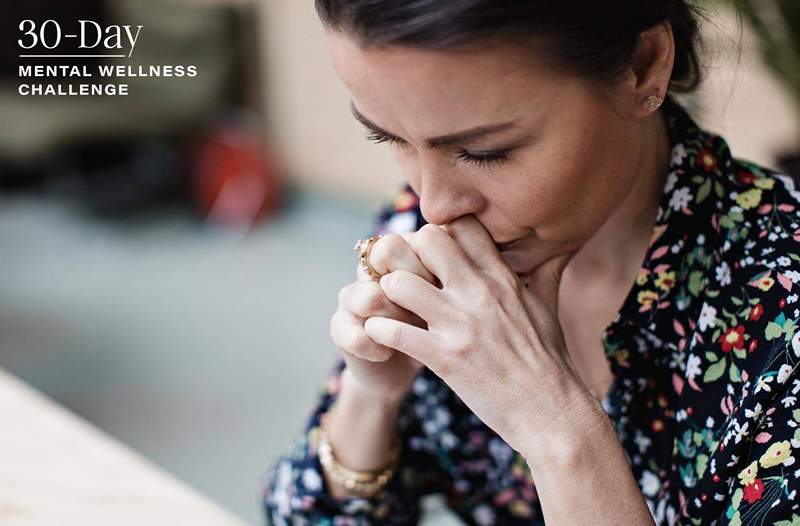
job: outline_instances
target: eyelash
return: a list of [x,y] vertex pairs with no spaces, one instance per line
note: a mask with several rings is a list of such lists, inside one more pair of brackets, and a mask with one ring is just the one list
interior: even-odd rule
[[[492,164],[501,164],[509,161],[509,157],[510,149],[493,151],[480,154],[473,154],[462,148],[457,154],[457,158],[466,163],[475,164],[481,166],[486,166]],[[366,138],[369,141],[378,144],[384,143],[401,145],[403,141],[396,137],[375,132],[369,132]]]

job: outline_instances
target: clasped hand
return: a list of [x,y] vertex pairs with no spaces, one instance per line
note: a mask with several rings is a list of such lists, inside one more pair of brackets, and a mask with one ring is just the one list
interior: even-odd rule
[[375,343],[401,352],[422,363],[446,382],[467,406],[514,449],[522,452],[533,447],[537,440],[553,426],[562,421],[572,398],[582,398],[587,393],[569,358],[558,317],[558,290],[562,272],[572,254],[559,255],[541,264],[530,274],[527,288],[502,258],[488,232],[474,216],[468,214],[444,226],[428,224],[406,239],[427,271],[438,279],[441,288],[422,276],[404,269],[390,271],[380,279],[380,287],[391,302],[423,319],[427,325],[411,324],[387,316],[370,316],[364,320],[364,332]]

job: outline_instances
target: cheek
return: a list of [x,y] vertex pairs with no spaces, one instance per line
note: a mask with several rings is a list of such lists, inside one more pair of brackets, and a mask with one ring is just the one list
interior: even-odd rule
[[[502,189],[507,217],[518,218],[519,223],[535,229],[540,238],[552,241],[573,241],[588,240],[605,221],[613,210],[619,199],[625,180],[620,160],[607,152],[605,141],[598,142],[589,137],[583,136],[560,141],[556,144],[544,145],[518,161],[523,168]],[[562,144],[568,144],[569,148],[562,148]]]

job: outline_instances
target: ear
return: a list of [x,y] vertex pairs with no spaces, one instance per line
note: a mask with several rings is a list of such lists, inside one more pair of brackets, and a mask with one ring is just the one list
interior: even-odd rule
[[632,63],[634,103],[634,115],[638,118],[644,118],[651,113],[642,108],[642,102],[649,97],[655,95],[665,99],[674,64],[675,50],[674,36],[671,25],[668,21],[664,21],[640,33],[638,37]]

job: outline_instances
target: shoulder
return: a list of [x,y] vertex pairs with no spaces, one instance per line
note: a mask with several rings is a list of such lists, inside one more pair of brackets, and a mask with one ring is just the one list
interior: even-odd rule
[[[734,380],[741,371],[751,378],[772,371],[776,374],[781,364],[787,363],[788,355],[778,360],[780,352],[795,354],[791,361],[800,357],[800,341],[794,341],[795,349],[791,347],[795,333],[794,326],[799,314],[797,301],[800,284],[800,195],[792,178],[744,160],[734,159],[725,171],[726,177],[719,178],[724,189],[711,218],[713,228],[718,235],[717,258],[708,278],[705,299],[698,321],[697,343],[705,344],[707,358],[712,361],[705,373],[706,380],[723,373],[721,361],[728,357],[732,364],[739,363],[741,367],[727,375]],[[786,346],[776,346],[778,337],[785,339]]]

